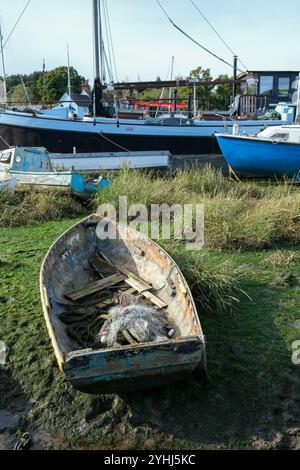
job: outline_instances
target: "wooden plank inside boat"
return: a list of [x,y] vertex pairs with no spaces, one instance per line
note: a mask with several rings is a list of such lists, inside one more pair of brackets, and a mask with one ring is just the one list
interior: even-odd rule
[[[141,294],[159,308],[166,308],[168,305],[151,292],[152,287],[143,280],[131,272],[125,267],[118,264],[114,264],[109,261],[106,256],[106,260],[120,272],[127,276],[127,279],[124,281],[131,287]],[[136,252],[136,247],[134,249]],[[103,253],[100,254],[103,256]]]
[[117,274],[118,271],[110,264],[102,258],[100,257],[99,253],[95,253],[89,260],[90,263],[98,274],[103,278],[104,278],[111,275]]
[[96,293],[104,290],[115,285],[119,284],[127,278],[121,274],[117,274],[108,277],[104,279],[88,284],[82,288],[66,294],[66,297],[72,299],[70,300],[76,301],[89,296]]

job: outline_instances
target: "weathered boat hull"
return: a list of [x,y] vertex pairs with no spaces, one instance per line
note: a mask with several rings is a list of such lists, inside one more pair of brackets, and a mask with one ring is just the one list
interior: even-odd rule
[[12,177],[7,177],[1,178],[1,173],[0,175],[0,192],[2,192],[6,191],[12,193],[15,191],[16,185],[16,179]]
[[12,176],[14,177],[18,185],[33,186],[45,188],[58,188],[72,191],[75,195],[82,196],[102,190],[100,189],[108,188],[110,184],[110,180],[106,178],[100,178],[97,184],[95,183],[87,183],[82,175],[71,172],[58,172],[60,173],[50,172],[45,173],[39,172],[19,172],[11,171]]
[[[100,218],[93,215],[66,232],[51,248],[42,266],[40,283],[43,308],[49,333],[60,368],[71,385],[84,393],[113,393],[152,388],[181,380],[195,370],[205,358],[205,341],[193,299],[186,281],[174,261],[156,244],[142,234],[117,225],[118,240],[99,240],[95,231]],[[68,336],[59,318],[59,314],[63,311],[66,300],[65,293],[71,287],[81,287],[91,276],[88,259],[98,248],[115,263],[121,263],[127,269],[153,285],[154,291],[159,292],[160,299],[168,304],[167,313],[177,327],[176,338],[168,341],[109,349],[88,350],[80,349]],[[173,295],[169,291],[169,282],[173,286]]]
[[129,348],[121,351],[108,351],[104,353],[80,355],[72,354],[68,357],[64,366],[64,371],[69,382],[76,389],[85,393],[119,393],[153,388],[180,381],[189,376],[196,369],[196,364],[200,362],[204,350],[197,337],[193,339],[146,347]]

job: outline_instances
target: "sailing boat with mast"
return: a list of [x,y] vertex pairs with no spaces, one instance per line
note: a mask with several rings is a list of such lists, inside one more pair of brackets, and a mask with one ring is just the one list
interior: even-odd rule
[[[86,118],[70,120],[48,115],[19,112],[7,110],[0,112],[0,149],[6,148],[5,143],[12,146],[29,147],[37,146],[46,148],[52,153],[72,153],[75,146],[79,153],[98,152],[135,151],[168,151],[174,156],[185,159],[197,159],[204,162],[212,161],[212,156],[221,157],[221,151],[214,133],[224,131],[224,123],[220,121],[203,121],[196,123],[191,118],[188,122],[174,123],[163,119],[151,121],[125,120],[115,119],[106,117],[106,110],[104,105],[103,94],[105,74],[105,55],[101,17],[101,0],[92,0],[93,7],[94,51],[95,75],[92,105],[92,115]],[[241,122],[240,133],[257,134],[266,125],[283,125],[285,121],[265,121],[250,120]],[[230,121],[227,127],[228,132],[232,132],[234,122]]]

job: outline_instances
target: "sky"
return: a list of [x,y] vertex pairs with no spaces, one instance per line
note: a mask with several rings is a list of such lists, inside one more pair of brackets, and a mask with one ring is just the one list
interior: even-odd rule
[[[169,78],[171,57],[175,55],[175,75],[187,76],[191,70],[199,66],[211,69],[213,77],[223,73],[232,73],[231,68],[212,57],[190,41],[172,26],[159,8],[155,0],[107,0],[110,16],[119,80],[155,80],[159,75],[162,80]],[[280,0],[194,0],[213,25],[250,70],[300,70],[299,44],[297,42],[300,20],[299,0],[289,0],[288,5]],[[92,79],[94,74],[93,65],[92,0],[31,0],[30,5],[4,50],[7,74],[20,73],[30,73],[35,70],[41,70],[44,57],[48,70],[67,63],[66,43],[69,43],[71,64],[86,78]],[[221,41],[200,16],[190,0],[159,0],[176,24],[213,52],[232,63],[232,56]],[[0,0],[0,15],[4,42],[13,27],[27,0]]]

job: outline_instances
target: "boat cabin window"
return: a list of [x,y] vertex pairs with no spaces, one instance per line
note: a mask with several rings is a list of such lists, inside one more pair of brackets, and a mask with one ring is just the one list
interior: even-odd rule
[[288,141],[289,137],[289,134],[287,133],[277,133],[272,136],[272,140]]
[[261,76],[260,79],[260,95],[271,95],[273,94],[274,82],[274,77],[272,76]]
[[279,77],[278,88],[278,95],[281,97],[286,97],[289,95],[290,89],[290,78],[288,77]]
[[1,163],[10,164],[11,162],[12,156],[12,152],[5,152],[0,153],[0,161]]

